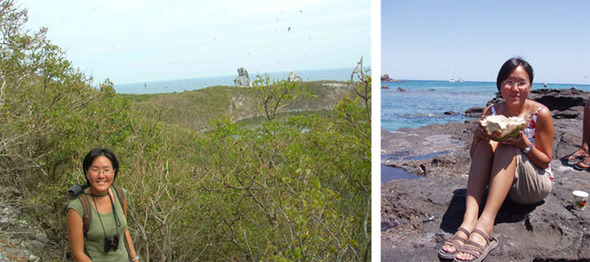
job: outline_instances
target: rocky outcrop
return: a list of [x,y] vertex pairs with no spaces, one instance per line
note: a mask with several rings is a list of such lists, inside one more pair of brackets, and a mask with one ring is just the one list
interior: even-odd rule
[[288,82],[300,82],[302,81],[301,77],[300,77],[293,71],[292,70],[289,74],[288,79],[287,77]]
[[[547,106],[551,110],[553,118],[559,119],[566,118],[568,119],[577,118],[582,111],[590,94],[590,93],[572,87],[569,89],[546,89],[530,90],[529,99],[534,100]],[[495,98],[489,101],[488,104],[496,103],[503,100],[500,93],[497,93]]]
[[[438,248],[454,233],[461,222],[464,210],[467,181],[470,161],[468,151],[471,142],[473,129],[477,123],[477,118],[465,122],[428,126],[416,129],[401,129],[394,132],[382,131],[382,164],[402,169],[422,176],[418,179],[395,179],[381,186],[381,211],[381,248],[383,261],[436,261]],[[541,90],[531,94],[531,98],[547,105],[553,111],[555,131],[552,167],[556,180],[552,193],[539,205],[520,205],[507,200],[503,205],[496,219],[494,234],[499,240],[499,245],[488,257],[487,261],[590,261],[590,208],[583,211],[574,210],[572,206],[572,190],[590,191],[590,172],[576,170],[565,161],[566,156],[579,148],[582,132],[582,111],[576,108],[584,105],[589,93],[578,90]],[[570,109],[572,113],[570,118],[556,118]]]
[[[0,261],[40,261],[39,255],[45,251],[50,246],[48,236],[37,228],[29,224],[26,219],[27,215],[10,202],[17,203],[15,200],[19,198],[20,194],[17,190],[9,188],[0,187]],[[57,248],[53,246],[50,248]]]
[[384,82],[405,82],[402,80],[391,79],[389,75],[387,74],[383,74],[381,77],[381,81]]
[[[529,95],[529,99],[536,101],[545,105],[551,110],[553,118],[558,119],[571,119],[580,118],[587,100],[590,95],[590,92],[579,90],[574,87],[567,89],[542,89],[532,90]],[[468,117],[480,117],[483,111],[484,107],[474,107],[467,110],[464,115]],[[503,101],[500,93],[496,93],[496,97],[487,102],[487,106]]]
[[250,79],[248,73],[246,69],[242,67],[241,67],[237,69],[239,75],[238,77],[234,79],[234,85],[237,87],[250,87],[251,85]]

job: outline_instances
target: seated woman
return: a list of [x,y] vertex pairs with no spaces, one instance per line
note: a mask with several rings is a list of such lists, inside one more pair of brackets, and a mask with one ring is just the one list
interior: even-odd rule
[[[118,161],[114,153],[107,149],[95,148],[86,155],[83,161],[83,168],[88,187],[81,196],[71,201],[68,206],[67,219],[67,224],[72,252],[76,261],[129,261],[130,257],[132,262],[139,261],[140,257],[136,253],[127,225],[126,215],[127,207],[127,200],[117,194],[126,195],[126,191],[115,187],[113,183],[117,176],[119,167]],[[90,211],[90,219],[85,220],[85,209]],[[125,242],[129,249],[125,247]]]
[[[533,80],[533,69],[526,61],[520,58],[512,58],[505,62],[498,73],[496,85],[505,101],[487,107],[484,111],[482,117],[494,114],[499,114],[507,117],[527,115],[531,118],[529,125],[517,135],[502,142],[492,141],[480,125],[475,131],[470,153],[472,159],[467,187],[466,208],[461,226],[452,238],[446,242],[439,252],[439,257],[459,261],[482,261],[497,244],[497,239],[491,238],[494,222],[500,208],[507,196],[515,202],[523,204],[533,204],[541,201],[551,192],[553,179],[549,164],[552,158],[552,149],[554,133],[553,121],[548,108],[537,102],[527,99]],[[482,214],[478,213],[487,187],[488,194]]]

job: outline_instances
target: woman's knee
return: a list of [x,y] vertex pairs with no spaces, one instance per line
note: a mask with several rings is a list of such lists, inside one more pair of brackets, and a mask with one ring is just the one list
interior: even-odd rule
[[516,148],[512,146],[501,144],[499,144],[495,151],[492,166],[492,173],[502,173],[509,172],[510,175],[514,175],[514,171],[516,167]]
[[516,148],[513,146],[499,143],[497,147],[496,148],[496,152],[506,153],[514,155],[515,153]]
[[516,148],[513,146],[502,144],[498,144],[498,145],[495,150],[494,157],[494,163],[499,162],[497,161],[508,162],[512,162],[516,155]]
[[479,140],[476,148],[474,157],[478,156],[481,157],[490,157],[494,154],[495,150],[498,145],[498,143],[494,141],[491,141]]

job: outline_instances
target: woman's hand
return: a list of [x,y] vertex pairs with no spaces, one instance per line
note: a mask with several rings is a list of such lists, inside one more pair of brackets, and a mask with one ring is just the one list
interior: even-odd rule
[[477,140],[483,140],[487,142],[489,142],[491,138],[490,137],[485,130],[481,125],[482,124],[478,124],[474,131],[474,136],[475,136]]
[[509,138],[505,141],[499,142],[499,143],[513,146],[523,150],[532,144],[526,137],[522,131],[519,131],[518,135],[515,137],[511,137]]

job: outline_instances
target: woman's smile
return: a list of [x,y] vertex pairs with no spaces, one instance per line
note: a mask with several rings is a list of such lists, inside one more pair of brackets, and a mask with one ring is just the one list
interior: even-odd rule
[[114,170],[111,161],[107,157],[103,156],[98,156],[91,165],[87,172],[87,177],[94,193],[102,193],[106,191],[111,185],[113,181],[114,175]]

